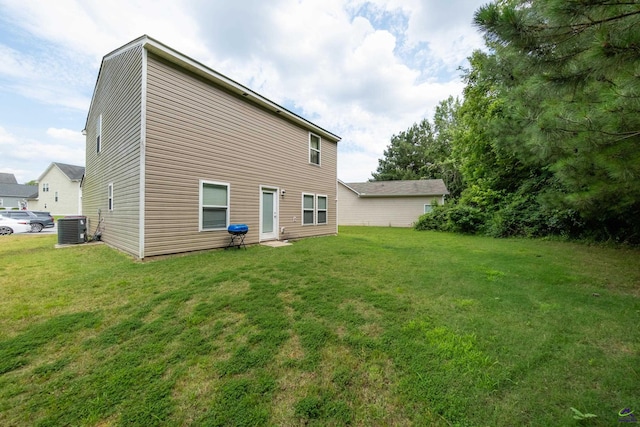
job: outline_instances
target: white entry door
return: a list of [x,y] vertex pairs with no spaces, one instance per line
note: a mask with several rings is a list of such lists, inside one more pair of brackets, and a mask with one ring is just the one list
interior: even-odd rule
[[277,199],[278,190],[270,188],[261,188],[261,209],[260,232],[260,241],[277,239],[278,235],[278,197]]

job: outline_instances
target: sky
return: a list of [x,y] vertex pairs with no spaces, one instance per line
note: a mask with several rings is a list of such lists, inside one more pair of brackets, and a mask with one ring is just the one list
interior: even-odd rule
[[460,97],[464,86],[459,68],[468,66],[467,59],[475,49],[484,48],[482,37],[472,24],[473,13],[489,0],[108,0],[0,0],[0,172],[14,173],[19,183],[38,179],[52,161],[85,166],[85,140],[82,133],[102,58],[111,51],[145,34],[204,64],[342,138],[338,145],[338,178],[346,182],[364,182],[371,178],[392,137],[425,118],[432,119],[437,104],[450,96]]

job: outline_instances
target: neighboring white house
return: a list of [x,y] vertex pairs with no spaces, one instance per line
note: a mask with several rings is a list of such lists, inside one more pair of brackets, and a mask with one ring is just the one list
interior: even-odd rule
[[344,183],[338,179],[338,225],[345,225],[405,227],[410,227],[418,220],[419,216],[431,210],[434,204],[443,205],[445,197],[449,193],[442,179],[424,180],[384,181],[357,183]]
[[81,191],[80,184],[85,171],[85,167],[53,162],[49,166],[38,179],[38,199],[29,201],[29,209],[36,210],[48,211],[53,215],[72,215],[81,214]]

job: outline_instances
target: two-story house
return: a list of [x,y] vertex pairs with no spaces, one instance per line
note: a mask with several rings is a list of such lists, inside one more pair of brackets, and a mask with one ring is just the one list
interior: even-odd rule
[[227,228],[232,222],[249,225],[245,243],[337,234],[337,145],[339,137],[206,66],[147,36],[142,36],[103,57],[86,123],[86,170],[83,182],[83,214],[87,216],[90,235],[100,226],[102,241],[139,258],[227,246],[230,238]]
[[37,210],[48,211],[55,215],[76,215],[81,213],[81,190],[80,186],[85,170],[84,166],[79,166],[53,162],[47,168],[38,179],[38,184],[39,188],[37,200],[30,202],[29,205],[32,210]]

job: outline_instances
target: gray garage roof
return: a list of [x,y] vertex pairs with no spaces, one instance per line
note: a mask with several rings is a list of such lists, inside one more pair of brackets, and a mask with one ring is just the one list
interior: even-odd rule
[[17,184],[17,181],[14,174],[10,173],[0,173],[0,184]]
[[0,197],[28,198],[33,198],[37,197],[38,193],[38,186],[27,185],[17,184],[6,184],[0,183]]
[[442,179],[428,179],[424,180],[408,180],[386,181],[380,181],[356,183],[342,183],[356,193],[361,197],[384,197],[417,196],[432,196],[447,195],[449,193]]

